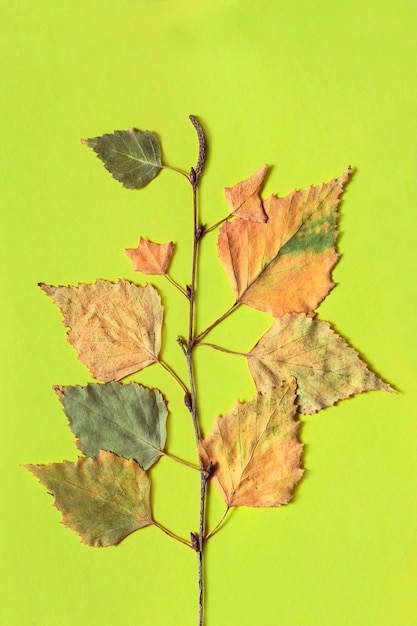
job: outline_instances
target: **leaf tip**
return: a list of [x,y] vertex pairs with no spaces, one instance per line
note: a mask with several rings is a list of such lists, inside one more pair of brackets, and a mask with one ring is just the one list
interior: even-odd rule
[[42,282],[39,282],[38,285],[39,288],[45,293],[49,296],[50,296],[53,289],[54,289],[52,285],[49,285]]

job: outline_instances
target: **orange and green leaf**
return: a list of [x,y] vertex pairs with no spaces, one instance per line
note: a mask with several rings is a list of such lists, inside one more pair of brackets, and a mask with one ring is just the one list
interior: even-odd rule
[[174,250],[174,246],[173,242],[162,244],[154,243],[140,236],[138,247],[133,249],[128,248],[125,251],[132,261],[133,269],[149,275],[165,275],[169,266],[170,261]]
[[296,382],[292,379],[284,385],[263,394],[259,393],[249,402],[238,402],[224,417],[217,417],[209,434],[200,444],[200,455],[205,467],[211,462],[215,468],[211,480],[228,506],[271,507],[288,503],[291,498],[294,487],[304,473],[301,467],[302,445],[297,438],[299,423],[294,419],[296,410],[295,403]]
[[158,361],[158,357],[161,345],[161,332],[163,316],[163,309],[160,297],[155,288],[150,285],[142,287],[125,280],[120,280],[116,283],[98,279],[94,284],[80,284],[76,286],[52,286],[41,283],[40,288],[49,295],[62,312],[64,325],[69,327],[68,341],[76,350],[79,358],[90,370],[95,378],[104,382],[121,379]]
[[153,523],[150,500],[150,481],[145,471],[133,460],[127,460],[109,452],[101,451],[97,457],[83,457],[74,462],[67,461],[45,465],[26,465],[27,469],[33,473],[55,499],[55,505],[63,515],[63,523],[78,534],[84,543],[91,546],[109,546],[117,544],[130,533]]
[[310,414],[355,394],[371,390],[395,391],[390,386],[375,375],[360,358],[357,352],[324,321],[313,320],[304,314],[288,314],[280,318],[276,319],[272,326],[247,355],[250,370],[258,391],[264,391],[279,384],[293,376],[297,379],[297,399],[300,411],[305,414]]
[[223,224],[219,233],[218,242],[219,256],[232,283],[236,301],[279,317],[289,312],[304,312],[310,316],[332,288],[331,271],[338,259],[335,247],[337,232],[336,226],[337,208],[341,194],[351,172],[350,167],[342,176],[316,187],[301,191],[295,191],[283,198],[271,196],[262,203],[269,219],[265,224],[237,219]]

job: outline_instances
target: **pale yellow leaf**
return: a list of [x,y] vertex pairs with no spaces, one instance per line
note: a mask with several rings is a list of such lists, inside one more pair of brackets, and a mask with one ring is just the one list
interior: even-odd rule
[[150,285],[142,287],[121,279],[116,283],[98,279],[94,284],[80,284],[76,286],[53,286],[40,284],[41,289],[50,296],[62,312],[64,319],[63,324],[69,327],[68,340],[76,350],[79,358],[90,370],[96,379],[106,382],[113,380],[119,380],[158,361],[158,357],[161,345],[161,331],[163,315],[163,309],[159,295],[155,288]]
[[279,384],[293,375],[296,379],[298,403],[301,412],[307,414],[313,413],[351,395],[371,390],[381,390],[394,392],[392,387],[376,376],[361,359],[356,351],[324,321],[314,320],[303,314],[288,314],[275,320],[272,326],[247,355],[250,370],[258,391],[264,391]]

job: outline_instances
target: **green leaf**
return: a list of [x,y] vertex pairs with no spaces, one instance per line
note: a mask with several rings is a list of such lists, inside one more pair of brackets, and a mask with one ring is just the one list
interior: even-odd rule
[[161,148],[158,138],[151,131],[142,131],[131,128],[125,131],[115,131],[111,134],[105,134],[99,137],[83,140],[82,142],[94,150],[103,162],[105,167],[115,179],[119,181],[128,189],[138,189],[147,185],[152,179],[156,177],[162,167],[161,156]]
[[166,420],[168,412],[163,396],[157,389],[150,389],[133,382],[126,384],[110,382],[105,384],[90,383],[85,387],[56,386],[55,390],[69,419],[71,431],[79,438],[77,445],[87,456],[96,456],[100,450],[108,450],[129,459],[133,458],[146,470],[160,458],[166,441]]
[[88,457],[80,458],[75,462],[67,461],[45,465],[26,465],[27,469],[32,472],[47,489],[55,499],[55,505],[63,514],[63,523],[77,533],[85,544],[92,546],[108,546],[117,544],[130,533],[153,523],[150,502],[150,481],[145,471],[133,460],[127,460],[102,450],[97,457],[92,458]]

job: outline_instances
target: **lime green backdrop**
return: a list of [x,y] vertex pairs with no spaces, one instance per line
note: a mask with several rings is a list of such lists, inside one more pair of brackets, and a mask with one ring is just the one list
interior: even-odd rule
[[[341,207],[340,261],[333,275],[338,285],[320,308],[320,317],[333,323],[381,375],[398,389],[399,395],[374,392],[356,397],[302,420],[306,474],[290,506],[274,509],[235,509],[223,528],[209,543],[207,557],[207,626],[407,626],[417,622],[416,469],[416,229],[416,5],[414,0],[393,2],[359,1],[147,0],[20,0],[1,7],[1,157],[2,381],[1,474],[2,478],[0,622],[8,626],[118,626],[125,623],[141,626],[192,626],[196,624],[196,558],[192,552],[151,527],[130,536],[115,548],[90,549],[62,524],[51,499],[21,464],[76,459],[77,453],[61,407],[50,387],[54,384],[85,384],[92,378],[66,341],[59,313],[37,287],[38,282],[65,284],[123,277],[143,282],[122,250],[136,246],[140,235],[161,242],[173,239],[178,245],[171,271],[180,282],[189,282],[191,198],[185,179],[167,170],[143,191],[129,192],[113,180],[79,139],[133,126],[158,132],[167,163],[187,169],[195,163],[197,143],[188,115],[197,115],[208,131],[210,154],[201,193],[202,220],[212,224],[227,212],[222,189],[248,176],[265,162],[273,166],[264,191],[282,194],[338,176],[350,163],[356,170]],[[206,432],[216,414],[226,412],[238,398],[249,399],[255,390],[243,360],[202,348],[198,355],[200,405]],[[198,483],[193,473],[163,458],[152,471],[155,518],[185,537],[198,526]],[[214,233],[203,241],[198,322],[200,329],[232,303],[232,291],[217,258]],[[161,387],[170,403],[169,450],[194,461],[193,431],[177,386],[155,365],[134,378],[144,384]],[[213,332],[212,339],[236,349],[249,349],[271,322],[269,316],[244,308]],[[165,359],[185,375],[185,366],[174,337],[186,327],[184,302],[166,281],[154,279],[166,305]],[[210,499],[210,525],[216,522],[224,507],[215,493]]]

